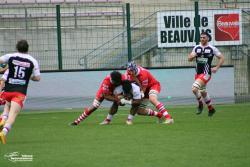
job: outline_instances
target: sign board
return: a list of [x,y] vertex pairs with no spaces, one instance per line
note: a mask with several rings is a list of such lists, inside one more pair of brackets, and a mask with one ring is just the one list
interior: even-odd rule
[[[241,10],[236,9],[236,10],[199,10],[200,20],[200,26],[199,30],[201,32],[205,31],[210,35],[211,39],[211,44],[216,46],[233,45],[238,45],[242,44],[242,29]],[[195,28],[194,24],[195,12],[193,11],[166,11],[162,12],[158,12],[157,14],[158,48],[167,47],[189,47],[195,45]]]

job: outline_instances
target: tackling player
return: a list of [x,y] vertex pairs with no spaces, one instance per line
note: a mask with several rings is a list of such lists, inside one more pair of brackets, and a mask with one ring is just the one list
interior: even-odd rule
[[161,118],[165,118],[165,121],[163,123],[167,124],[171,124],[175,122],[174,121],[171,116],[166,109],[164,105],[164,104],[159,101],[158,100],[158,94],[160,93],[161,87],[160,82],[156,80],[152,74],[146,69],[140,66],[137,66],[133,61],[128,63],[127,68],[126,74],[129,81],[135,82],[140,86],[142,93],[146,96],[143,98],[149,99],[149,100],[164,117]]
[[40,71],[39,66],[37,60],[30,55],[28,53],[29,46],[27,40],[19,40],[16,45],[17,53],[7,54],[0,57],[0,64],[4,63],[8,63],[8,70],[4,88],[4,92],[2,92],[0,98],[6,101],[4,109],[4,113],[2,115],[2,120],[0,126],[1,127],[0,138],[2,143],[6,145],[6,136],[11,129],[12,125],[13,125],[18,114],[23,107],[24,102],[26,98],[26,95],[29,82],[30,79],[34,81],[40,81]]
[[[123,81],[122,85],[115,88],[114,93],[116,95],[121,95],[120,103],[123,105],[127,104],[131,105],[130,113],[126,122],[128,125],[132,125],[133,124],[132,122],[133,118],[136,113],[139,115],[155,116],[161,119],[162,115],[160,112],[153,111],[152,109],[146,108],[146,105],[144,105],[141,92],[140,89],[140,87],[134,83],[129,82],[131,81],[126,80],[124,81]],[[114,115],[117,113],[118,109],[118,105],[114,103],[111,108],[109,113],[106,118],[101,124],[101,125],[105,125],[110,124],[111,121]]]
[[[195,96],[196,96],[198,103],[197,111],[196,114],[201,114],[203,110],[203,103],[202,99],[204,100],[208,107],[208,116],[211,116],[216,112],[212,104],[211,99],[208,94],[206,90],[206,86],[209,81],[211,78],[212,73],[216,73],[220,67],[224,62],[224,57],[219,50],[215,47],[209,44],[209,37],[207,33],[203,32],[202,32],[200,36],[200,44],[195,46],[192,51],[188,56],[188,61],[192,61],[195,60],[196,64],[196,70],[195,81],[192,86],[192,91]],[[214,56],[215,56],[219,59],[218,64],[214,67],[211,66],[212,62]]]
[[73,126],[80,124],[80,122],[84,120],[97,109],[98,109],[104,99],[109,100],[107,101],[112,101],[117,104],[121,103],[120,102],[120,99],[113,95],[113,90],[114,92],[115,87],[119,86],[125,78],[124,78],[125,76],[121,74],[121,73],[117,71],[113,71],[110,75],[106,76],[104,80],[103,80],[99,89],[93,102],[92,106],[88,107],[90,108],[85,108],[83,113],[73,122],[70,124]]

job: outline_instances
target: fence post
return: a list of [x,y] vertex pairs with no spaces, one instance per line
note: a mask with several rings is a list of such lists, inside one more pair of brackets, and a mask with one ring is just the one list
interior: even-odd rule
[[126,10],[127,24],[127,40],[128,54],[128,61],[131,61],[132,60],[132,56],[131,41],[131,34],[130,19],[130,4],[128,3],[126,3]]
[[195,0],[194,4],[195,6],[195,16],[194,20],[195,32],[195,39],[196,45],[198,45],[200,40],[200,33],[199,29],[200,25],[200,21],[199,8],[199,4],[198,0]]
[[61,70],[63,69],[62,64],[62,53],[61,38],[61,20],[60,9],[60,5],[56,5],[56,14],[57,30],[57,38],[58,54],[58,69]]

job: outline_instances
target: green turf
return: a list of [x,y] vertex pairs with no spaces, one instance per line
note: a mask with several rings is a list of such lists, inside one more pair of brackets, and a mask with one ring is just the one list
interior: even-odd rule
[[[134,119],[134,125],[130,126],[125,125],[127,111],[121,109],[118,114],[114,119],[112,124],[108,126],[101,126],[97,124],[103,120],[107,112],[105,109],[97,111],[78,127],[71,127],[67,124],[80,114],[74,110],[70,112],[44,113],[24,113],[18,116],[17,120],[12,130],[8,136],[7,145],[0,145],[0,167],[30,166],[39,167],[74,167],[78,166],[85,167],[189,167],[245,167],[250,166],[250,104],[246,105],[235,105],[217,106],[218,111],[212,118],[208,118],[206,110],[202,115],[198,116],[194,114],[194,107],[187,106],[170,108],[172,114],[175,120],[175,124],[169,126],[157,124],[155,118],[138,116]],[[13,152],[17,152],[34,156],[33,162],[18,162],[14,163],[4,158],[4,155]]]

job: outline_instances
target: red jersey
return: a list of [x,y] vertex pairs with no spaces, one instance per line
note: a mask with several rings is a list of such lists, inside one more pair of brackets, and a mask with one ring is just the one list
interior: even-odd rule
[[[111,76],[109,75],[107,75],[102,82],[98,91],[96,95],[97,100],[98,99],[102,99],[103,98],[103,94],[110,95],[112,95],[115,88],[115,84],[114,86],[111,82]],[[125,80],[125,76],[126,75],[122,74],[122,81]]]
[[[158,85],[160,84],[148,70],[140,66],[137,66],[138,70],[138,72],[137,76],[136,76],[140,83],[142,87],[148,89],[152,87],[152,86],[157,84]],[[133,81],[134,81],[130,73],[128,71],[126,72],[127,78],[128,80]]]

